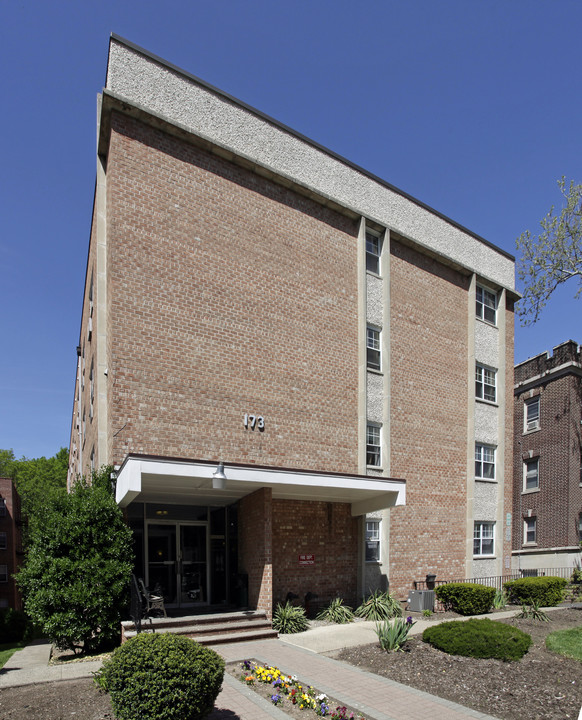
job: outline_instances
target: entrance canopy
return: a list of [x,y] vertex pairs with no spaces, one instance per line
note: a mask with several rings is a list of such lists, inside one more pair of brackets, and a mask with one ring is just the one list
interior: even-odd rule
[[319,501],[351,504],[352,515],[357,516],[398,505],[405,505],[405,481],[374,476],[322,473],[291,469],[232,464],[226,463],[219,468],[217,462],[179,460],[129,454],[118,472],[116,494],[117,503],[122,507],[129,505],[132,501],[192,505],[229,505],[264,487],[271,487],[273,499]]

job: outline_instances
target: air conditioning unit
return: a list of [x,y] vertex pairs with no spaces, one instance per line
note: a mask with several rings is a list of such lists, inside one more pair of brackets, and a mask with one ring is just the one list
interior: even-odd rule
[[536,419],[535,421],[531,421],[527,423],[527,427],[526,430],[529,431],[535,430],[538,428],[539,424],[539,423]]
[[408,597],[408,610],[415,612],[421,612],[425,610],[434,611],[434,602],[435,594],[433,590],[410,590]]

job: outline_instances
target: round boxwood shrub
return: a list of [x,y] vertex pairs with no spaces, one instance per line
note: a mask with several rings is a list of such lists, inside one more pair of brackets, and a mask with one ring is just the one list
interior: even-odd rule
[[481,619],[474,618],[466,621],[451,621],[427,628],[423,634],[422,639],[448,654],[480,658],[494,658],[506,661],[521,659],[531,644],[531,636],[512,626],[485,618]]
[[141,633],[115,650],[110,659],[106,660],[96,676],[96,683],[110,694],[115,715],[118,720],[199,720],[211,712],[221,688],[224,672],[224,661],[216,652],[186,637],[168,634]]
[[504,587],[512,602],[516,604],[532,605],[534,602],[543,607],[548,607],[557,605],[562,601],[567,580],[556,576],[548,576],[546,577],[531,577],[521,578],[504,583]]
[[474,615],[486,613],[490,611],[493,604],[496,589],[475,583],[449,583],[436,588],[435,593],[438,599],[444,604],[446,609],[456,612],[462,615]]

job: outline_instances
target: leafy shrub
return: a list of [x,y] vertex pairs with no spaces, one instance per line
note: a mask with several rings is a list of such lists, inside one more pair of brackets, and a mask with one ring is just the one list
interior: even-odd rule
[[384,592],[376,590],[371,593],[360,605],[355,611],[356,616],[369,621],[382,621],[387,620],[393,617],[400,617],[402,614],[402,608],[399,602],[388,592]]
[[31,535],[31,545],[25,565],[17,576],[17,581],[23,591],[25,608],[28,614],[58,647],[72,649],[82,646],[87,653],[106,644],[118,642],[121,612],[125,608],[133,562],[132,535],[111,492],[108,469],[104,469],[101,474],[93,477],[92,484],[79,480],[70,494],[55,495],[43,509],[43,522],[35,523]]
[[557,605],[562,601],[567,581],[563,578],[551,576],[545,577],[530,577],[522,578],[504,583],[504,587],[513,603],[525,605],[532,605],[535,601],[540,606],[548,607]]
[[288,634],[298,633],[307,630],[309,624],[303,607],[299,606],[293,606],[288,600],[285,605],[277,604],[273,617],[272,627],[279,633]]
[[337,597],[331,601],[329,605],[317,614],[316,619],[321,620],[325,620],[339,624],[345,624],[353,621],[354,615],[352,608],[350,606],[344,605],[342,598]]
[[381,648],[387,651],[396,651],[400,650],[406,641],[409,633],[411,629],[415,624],[410,616],[405,620],[401,618],[396,618],[390,623],[385,621],[381,624],[376,624],[376,633],[378,637]]
[[199,720],[211,712],[221,688],[224,672],[224,661],[216,652],[188,638],[171,634],[141,633],[116,649],[109,660],[105,661],[95,680],[100,687],[110,693],[115,716],[119,720]]
[[31,621],[24,612],[10,608],[0,610],[0,643],[7,643],[18,642],[24,639],[27,639],[33,635],[34,629]]
[[521,659],[531,644],[531,636],[512,626],[485,618],[481,619],[474,618],[466,621],[450,621],[426,629],[423,634],[422,639],[448,654],[480,658],[494,658],[506,661]]
[[489,612],[493,604],[496,589],[479,584],[471,583],[449,583],[436,587],[435,592],[436,596],[444,605],[447,610],[451,610],[462,615],[475,615]]
[[426,608],[427,609],[422,610],[422,616],[426,618],[428,618],[432,617],[433,613],[434,612],[430,609]]

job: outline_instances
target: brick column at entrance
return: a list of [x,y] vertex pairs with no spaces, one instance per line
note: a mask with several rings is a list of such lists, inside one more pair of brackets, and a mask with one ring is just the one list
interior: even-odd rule
[[272,614],[272,494],[271,488],[263,488],[243,498],[240,502],[239,522],[239,572],[248,573],[249,595],[249,607],[265,611],[269,619]]

